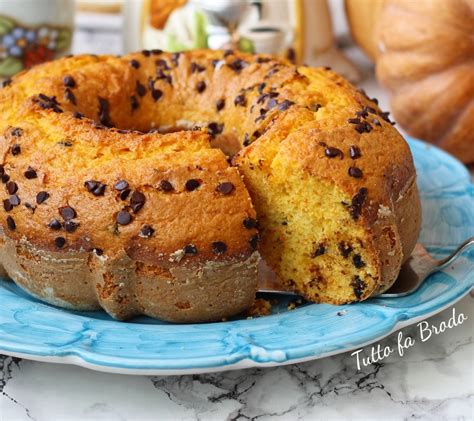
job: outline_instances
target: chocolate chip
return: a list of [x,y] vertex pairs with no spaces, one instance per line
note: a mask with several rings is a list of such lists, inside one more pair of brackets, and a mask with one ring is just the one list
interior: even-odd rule
[[361,122],[360,118],[350,118],[346,121],[348,121],[348,123],[353,124],[360,124]]
[[363,174],[362,170],[356,167],[349,167],[348,172],[348,174],[352,177],[356,178],[360,178],[364,175]]
[[253,229],[257,227],[257,221],[253,218],[247,217],[249,218],[247,218],[243,220],[243,224],[246,229]]
[[156,101],[155,102],[159,100],[163,95],[163,91],[162,91],[159,89],[155,89],[154,85],[153,83],[149,85],[151,93],[152,98]]
[[151,55],[151,51],[147,50],[142,50],[141,53],[143,56],[148,57]]
[[262,94],[262,93],[266,86],[266,84],[264,81],[262,84],[261,82],[258,86],[258,88],[257,88],[259,93]]
[[315,103],[311,105],[310,106],[311,111],[316,112],[323,106],[319,105],[321,104]]
[[376,118],[375,117],[372,121],[372,123],[376,126],[382,127],[381,126],[381,125],[380,121]]
[[348,244],[347,244],[343,241],[342,241],[338,244],[338,248],[341,254],[344,258],[347,258],[353,250],[353,248]]
[[334,158],[338,156],[342,157],[341,158],[341,159],[343,158],[343,154],[341,150],[337,148],[333,147],[326,147],[325,150],[325,155],[329,158]]
[[124,189],[126,190],[122,190],[119,195],[119,198],[123,201],[127,200],[128,196],[130,195],[131,191],[130,189]]
[[259,235],[258,234],[254,234],[249,241],[249,243],[253,250],[256,250],[258,246],[259,239]]
[[24,205],[26,208],[32,211],[32,213],[35,213],[36,208],[37,207],[30,204],[31,203],[26,202]]
[[246,106],[247,102],[246,98],[244,94],[240,94],[236,96],[234,100],[234,105],[237,106]]
[[36,202],[37,204],[41,204],[45,202],[50,196],[50,195],[48,192],[44,191],[40,191],[36,196]]
[[11,231],[15,231],[16,229],[16,224],[14,220],[11,216],[8,216],[6,220],[8,229]]
[[132,202],[131,207],[134,213],[138,213],[143,207],[144,206],[144,202],[136,202],[138,203],[133,203]]
[[21,137],[23,134],[23,130],[21,128],[17,127],[11,129],[11,135],[17,137]]
[[63,237],[59,237],[55,238],[54,242],[56,246],[56,247],[60,249],[64,247],[66,243],[66,239]]
[[166,192],[169,192],[174,190],[174,188],[172,184],[169,181],[165,180],[161,180],[159,184],[159,190]]
[[145,203],[146,199],[146,197],[143,193],[138,191],[134,191],[131,197],[131,203]]
[[37,173],[30,165],[25,172],[24,175],[27,179],[33,179],[37,178]]
[[12,195],[9,199],[10,204],[13,206],[19,206],[21,204],[21,200],[18,195],[14,194],[16,195]]
[[143,207],[146,201],[146,198],[144,194],[138,191],[134,191],[130,199],[132,209],[136,214]]
[[149,225],[144,225],[141,229],[139,236],[145,238],[149,238],[154,234],[155,230]]
[[129,188],[129,185],[127,181],[125,180],[119,180],[114,186],[115,189],[119,191],[122,191]]
[[391,113],[387,112],[380,112],[379,114],[382,119],[392,124],[396,124],[394,123],[390,120],[389,115]]
[[155,64],[159,70],[169,70],[171,69],[168,64],[166,60],[162,59],[159,59],[155,61]]
[[59,104],[55,96],[49,97],[41,93],[38,96],[32,100],[38,104],[41,108],[46,110],[51,109],[53,112],[58,113],[62,113],[63,111],[59,106]]
[[65,221],[70,220],[75,219],[77,215],[76,210],[69,206],[65,206],[60,208],[59,209],[59,213]]
[[2,184],[3,182],[4,184],[8,182],[10,180],[10,176],[7,174],[2,174],[1,177]]
[[16,183],[12,181],[10,181],[6,184],[6,188],[7,192],[11,195],[14,194],[18,191],[18,187]]
[[361,268],[365,266],[365,262],[364,262],[359,254],[355,254],[352,259],[353,261],[354,266],[357,268]]
[[136,69],[140,68],[140,62],[135,59],[131,59],[129,63],[131,66],[132,67]]
[[243,142],[243,146],[248,146],[250,144],[250,140],[249,135],[248,133],[245,133]]
[[356,112],[356,116],[362,118],[367,118],[369,115],[369,113],[375,114],[376,112],[374,108],[365,106],[362,110]]
[[64,86],[70,88],[74,88],[76,85],[76,83],[73,77],[69,75],[65,75],[67,76],[64,76],[63,81]]
[[225,99],[223,98],[221,98],[216,101],[216,109],[218,112],[222,110],[225,106]]
[[224,242],[218,241],[214,242],[211,243],[213,253],[217,255],[224,254],[227,250],[227,246]]
[[187,244],[183,249],[184,253],[187,255],[196,255],[198,252],[198,250],[195,245],[191,244]]
[[12,79],[10,78],[5,79],[2,83],[2,87],[4,88],[10,85],[11,85],[12,81]]
[[13,146],[12,144],[11,151],[12,155],[15,156],[19,155],[21,153],[21,149],[20,145],[16,144],[14,144]]
[[215,136],[222,133],[224,128],[224,124],[222,123],[212,122],[208,124],[208,131],[211,136]]
[[351,282],[351,285],[353,288],[355,296],[359,299],[362,297],[365,287],[366,289],[366,285],[365,283],[360,277],[356,275]]
[[279,72],[280,69],[276,67],[278,65],[274,65],[267,73],[264,78],[267,79],[269,78],[278,72]]
[[99,183],[98,181],[91,180],[84,182],[84,185],[89,192],[91,192],[96,188]]
[[365,122],[361,122],[355,126],[355,130],[359,133],[361,134],[365,133],[369,133],[372,129],[371,125],[369,123]]
[[262,94],[257,97],[257,104],[263,104],[268,97],[269,97],[268,94]]
[[95,196],[103,196],[105,192],[106,186],[105,184],[101,183],[98,181],[92,180],[91,180],[84,182],[85,188]]
[[190,192],[195,190],[201,185],[201,181],[196,179],[191,179],[185,182],[185,189]]
[[198,93],[203,93],[206,88],[206,83],[203,81],[199,81],[196,85],[196,89]]
[[65,99],[74,105],[78,105],[77,104],[76,98],[73,92],[68,88],[66,88],[64,94],[65,95]]
[[73,114],[73,118],[78,119],[82,119],[84,116],[85,115],[79,112],[75,111]]
[[278,108],[280,111],[284,111],[291,107],[291,106],[295,104],[293,101],[288,100],[284,100],[281,104],[279,104]]
[[364,106],[363,111],[367,113],[369,113],[376,114],[376,110],[373,108],[369,106]]
[[54,219],[50,221],[48,225],[49,228],[56,231],[60,230],[62,227],[60,220]]
[[163,50],[159,49],[152,49],[151,52],[153,55],[159,55],[163,53]]
[[368,192],[367,188],[363,187],[359,189],[359,190],[356,194],[352,199],[351,205],[349,206],[349,210],[351,215],[354,220],[358,220],[359,217],[362,211],[362,208],[364,203],[367,198],[368,194]]
[[113,124],[110,118],[110,111],[109,102],[106,98],[98,97],[99,105],[99,119],[101,124],[107,127],[111,127],[114,125]]
[[278,101],[274,98],[270,98],[270,99],[267,104],[268,111],[269,110],[270,110],[274,108],[274,107],[278,105]]
[[3,199],[3,205],[4,209],[6,212],[10,212],[13,208],[13,205],[10,203],[9,199],[5,199],[4,201]]
[[64,224],[64,228],[66,232],[70,233],[75,232],[79,225],[80,224],[73,221],[66,221]]
[[224,51],[223,56],[224,57],[226,57],[234,54],[234,53],[232,49],[228,49]]
[[224,195],[228,195],[232,193],[233,192],[235,188],[232,182],[224,182],[222,183],[221,183],[217,186],[216,191]]
[[157,73],[157,79],[161,80],[165,80],[168,84],[172,85],[172,79],[171,75],[165,73],[163,69],[158,69],[156,73]]
[[361,155],[360,148],[356,146],[352,145],[349,150],[349,154],[352,159],[357,159],[361,157]]
[[136,83],[136,89],[135,89],[137,94],[141,97],[143,97],[146,93],[146,87],[138,81]]
[[103,254],[103,250],[99,248],[92,248],[90,251],[98,256],[102,256]]
[[175,53],[173,53],[171,57],[171,59],[173,63],[176,67],[179,65],[179,59],[181,55],[181,53],[179,52]]
[[249,64],[241,59],[237,59],[228,64],[228,65],[231,69],[237,73],[240,73],[242,69],[249,65]]
[[127,211],[125,210],[123,210],[119,212],[116,217],[116,222],[120,225],[127,225],[131,223],[132,222],[132,218],[131,214]]
[[366,118],[368,115],[368,110],[365,108],[361,110],[356,112],[356,116],[362,118]]
[[105,184],[99,183],[97,187],[92,191],[93,195],[99,197],[99,196],[103,196],[105,192],[106,186]]
[[193,61],[190,65],[190,69],[191,73],[199,73],[204,71],[205,69],[205,67],[198,64],[194,62]]
[[271,58],[267,57],[257,57],[257,63],[263,64],[261,63],[267,63],[271,61]]
[[134,95],[130,97],[130,103],[132,112],[139,108],[139,102],[136,96]]
[[311,258],[314,258],[324,254],[326,250],[324,244],[322,243],[320,243],[310,255]]

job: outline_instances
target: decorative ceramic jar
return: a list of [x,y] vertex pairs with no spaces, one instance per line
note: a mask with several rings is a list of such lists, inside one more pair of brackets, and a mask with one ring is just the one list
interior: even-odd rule
[[0,78],[8,78],[16,73],[35,65],[69,53],[72,37],[74,14],[74,0],[0,0]]

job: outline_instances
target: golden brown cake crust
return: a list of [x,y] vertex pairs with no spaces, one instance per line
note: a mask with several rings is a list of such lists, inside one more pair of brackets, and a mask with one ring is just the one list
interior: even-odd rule
[[[99,56],[77,56],[38,66],[15,77],[0,93],[0,151],[4,206],[0,211],[0,222],[3,230],[0,262],[14,281],[44,300],[73,308],[103,308],[116,318],[124,319],[140,313],[173,321],[207,321],[229,316],[251,305],[256,287],[257,243],[256,215],[247,190],[236,167],[229,166],[223,153],[209,144],[233,154],[244,148],[236,161],[258,149],[273,132],[284,133],[283,147],[308,173],[337,185],[353,198],[364,186],[368,191],[367,200],[359,209],[379,271],[377,287],[358,298],[365,298],[390,284],[412,247],[419,228],[419,202],[416,192],[414,167],[408,146],[372,101],[328,69],[297,67],[270,57],[207,50],[178,54],[147,51],[123,57]],[[365,174],[361,180],[346,176],[350,162],[347,149],[355,142],[364,151],[359,161]],[[344,159],[328,159],[321,143],[344,150]],[[348,123],[348,118],[359,118],[359,123]],[[173,132],[182,127],[196,130]],[[388,212],[378,212],[384,205]]]

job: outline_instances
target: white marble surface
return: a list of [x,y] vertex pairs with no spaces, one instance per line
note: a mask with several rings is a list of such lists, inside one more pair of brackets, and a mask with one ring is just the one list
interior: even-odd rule
[[[99,373],[77,367],[27,361],[0,355],[0,421],[36,421],[138,420],[270,420],[366,419],[474,419],[474,296],[470,295],[454,306],[457,313],[463,313],[469,319],[461,325],[422,343],[416,326],[404,329],[404,336],[411,334],[418,342],[401,358],[396,352],[382,361],[357,370],[356,360],[349,353],[307,363],[267,369],[251,369],[204,375],[169,377],[128,376]],[[98,36],[93,30],[84,30],[76,34],[74,52],[109,52],[115,54],[121,52],[121,39],[110,30]],[[371,96],[377,96],[383,108],[388,109],[387,97],[372,77],[369,68],[365,68],[366,78],[361,84]],[[430,323],[438,324],[452,315],[451,308],[430,319]],[[379,342],[383,346],[395,346],[397,333]],[[365,356],[371,351],[369,346],[364,349]]]

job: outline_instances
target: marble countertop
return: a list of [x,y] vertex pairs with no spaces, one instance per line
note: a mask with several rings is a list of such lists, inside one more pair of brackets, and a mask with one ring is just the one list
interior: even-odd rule
[[[467,318],[465,322],[424,342],[420,340],[401,357],[398,353],[358,369],[356,359],[348,353],[296,365],[264,369],[250,369],[211,374],[168,377],[130,376],[100,373],[73,366],[36,362],[0,355],[0,421],[52,421],[125,420],[252,420],[385,419],[474,419],[474,296],[472,292],[454,306],[457,314],[463,313]],[[122,47],[119,36],[110,31],[99,35],[92,29],[83,29],[76,34],[73,50],[77,52],[99,52],[119,53]],[[360,85],[372,96],[378,96],[382,108],[388,109],[388,98],[373,77],[370,67],[364,67],[364,79]],[[452,306],[428,321],[435,326],[451,317],[453,310]],[[397,336],[395,332],[375,345],[395,347]],[[420,339],[419,327],[413,326],[403,330],[404,335]],[[372,344],[364,348],[364,356],[370,355]]]

